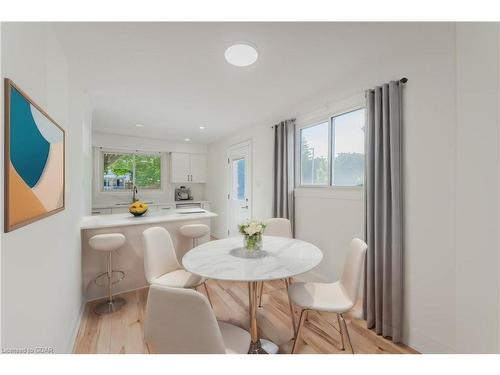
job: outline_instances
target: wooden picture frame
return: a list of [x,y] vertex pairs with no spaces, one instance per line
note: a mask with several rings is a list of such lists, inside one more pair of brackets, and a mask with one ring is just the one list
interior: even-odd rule
[[4,93],[5,97],[4,112],[4,232],[9,232],[55,214],[65,209],[65,131],[50,116],[10,79],[4,78]]

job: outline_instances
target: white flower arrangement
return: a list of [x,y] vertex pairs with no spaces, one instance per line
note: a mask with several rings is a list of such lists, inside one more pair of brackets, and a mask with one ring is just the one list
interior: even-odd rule
[[239,232],[245,236],[245,247],[252,250],[257,249],[261,246],[262,240],[262,235],[266,227],[265,224],[252,221],[252,222],[239,225]]

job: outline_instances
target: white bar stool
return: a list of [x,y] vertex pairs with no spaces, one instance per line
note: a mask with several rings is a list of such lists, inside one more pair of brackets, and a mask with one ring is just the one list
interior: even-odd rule
[[180,233],[184,236],[192,239],[192,248],[193,248],[198,245],[197,240],[200,238],[209,234],[210,230],[208,226],[204,224],[190,224],[186,225],[183,225],[183,226],[179,228]]
[[[98,251],[107,251],[107,271],[97,276],[94,281],[99,287],[104,285],[98,283],[98,279],[104,276],[107,276],[107,280],[108,296],[107,300],[100,303],[94,308],[94,312],[99,315],[102,315],[115,312],[121,309],[126,304],[126,300],[122,298],[113,298],[112,291],[112,285],[121,281],[125,276],[124,271],[114,271],[112,268],[112,252],[118,249],[125,243],[126,239],[124,235],[119,233],[106,234],[96,235],[90,238],[88,243],[91,248]],[[119,274],[121,276],[115,281],[113,281],[113,273]]]

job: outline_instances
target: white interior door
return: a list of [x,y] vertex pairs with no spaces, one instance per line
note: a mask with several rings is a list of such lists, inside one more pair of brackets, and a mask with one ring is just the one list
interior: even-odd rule
[[252,216],[251,195],[251,188],[252,184],[251,177],[251,146],[250,142],[245,142],[231,147],[228,151],[228,178],[229,182],[228,203],[228,236],[234,236],[238,234],[238,225],[250,221]]

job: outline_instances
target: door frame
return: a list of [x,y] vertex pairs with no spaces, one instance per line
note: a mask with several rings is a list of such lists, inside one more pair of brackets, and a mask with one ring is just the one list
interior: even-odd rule
[[249,215],[251,219],[253,215],[253,158],[252,139],[248,139],[229,146],[226,150],[226,157],[227,161],[226,168],[226,187],[227,191],[226,196],[226,226],[225,237],[229,236],[229,228],[231,217],[230,197],[232,186],[232,173],[230,161],[230,155],[233,150],[244,147],[248,147],[248,170],[249,182],[248,186],[250,190],[249,194],[247,194],[249,201]]

